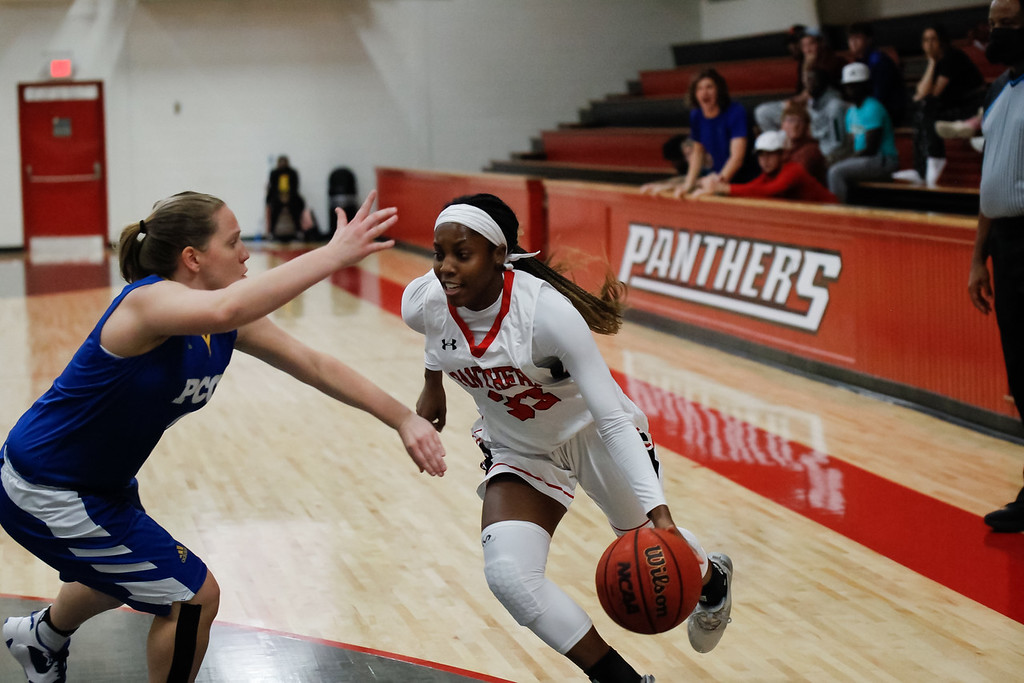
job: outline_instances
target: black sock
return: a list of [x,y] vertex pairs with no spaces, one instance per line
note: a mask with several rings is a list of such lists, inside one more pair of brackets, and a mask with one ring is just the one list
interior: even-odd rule
[[583,672],[591,679],[592,683],[640,683],[641,677],[614,649],[610,649],[596,664]]
[[65,631],[57,628],[53,623],[50,617],[50,608],[48,608],[42,613],[41,622],[45,624],[56,633],[61,636],[66,638],[71,636],[77,629],[73,629],[69,631]]
[[727,587],[725,574],[711,561],[711,575],[707,584],[704,585],[700,601],[708,605],[717,605],[725,596]]

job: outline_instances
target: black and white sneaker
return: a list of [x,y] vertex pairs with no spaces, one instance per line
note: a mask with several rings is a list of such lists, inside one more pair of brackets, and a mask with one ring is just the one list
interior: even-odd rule
[[714,649],[721,639],[727,625],[731,621],[730,617],[732,601],[731,581],[733,569],[731,559],[723,553],[712,553],[707,557],[724,576],[726,589],[724,597],[715,605],[708,605],[703,600],[699,601],[694,610],[688,618],[687,627],[688,636],[692,647],[699,653],[706,653]]
[[38,634],[38,623],[46,610],[41,610],[24,617],[12,617],[5,620],[2,629],[4,640],[12,655],[23,667],[29,683],[65,683],[67,679],[67,659],[69,650],[67,642],[57,653],[51,650],[41,643]]

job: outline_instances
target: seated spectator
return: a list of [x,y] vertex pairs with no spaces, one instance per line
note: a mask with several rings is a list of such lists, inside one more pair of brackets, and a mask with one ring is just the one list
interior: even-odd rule
[[[284,241],[296,240],[313,241],[319,238],[319,231],[315,219],[299,192],[299,176],[297,171],[291,167],[287,155],[280,155],[277,160],[277,166],[271,171],[268,181],[266,198],[267,232],[268,238]],[[279,225],[279,220],[283,211],[287,211],[288,215],[291,219],[291,225]]]
[[917,86],[913,99],[912,123],[914,130],[914,165],[912,169],[902,170],[892,176],[896,179],[935,187],[946,164],[945,142],[936,131],[936,122],[940,120],[962,120],[973,116],[981,105],[986,91],[984,79],[977,67],[965,53],[951,45],[949,35],[941,25],[930,25],[922,32],[922,48],[929,62]]
[[[822,70],[826,76],[829,84],[838,84],[844,60],[836,55],[828,45],[819,30],[807,29],[800,42],[803,56],[802,67],[803,71],[814,68]],[[782,112],[789,102],[806,104],[810,96],[805,80],[801,78],[801,86],[798,92],[788,99],[762,103],[755,108],[754,119],[761,131],[780,130]]]
[[784,147],[787,137],[780,131],[768,131],[760,135],[755,142],[755,152],[763,173],[748,183],[729,183],[714,175],[707,176],[700,181],[700,187],[693,195],[708,193],[741,197],[783,198],[788,199],[832,203],[837,203],[837,198],[833,194],[807,172],[805,168],[797,162],[784,160]]
[[873,89],[872,95],[881,102],[886,109],[894,126],[900,125],[904,118],[907,96],[900,68],[888,54],[874,46],[873,28],[869,23],[853,23],[847,30],[847,40],[852,60],[867,64],[870,70]]
[[811,136],[818,142],[820,150],[829,165],[850,155],[852,151],[848,146],[848,139],[845,122],[849,103],[844,100],[841,92],[829,84],[827,75],[822,69],[810,69],[804,72],[806,86],[809,95],[807,110],[811,121],[810,128]]
[[805,106],[794,104],[789,104],[783,114],[781,126],[786,139],[783,156],[783,162],[793,161],[800,164],[808,173],[822,184],[826,183],[827,163],[819,148],[819,144],[810,135],[810,117]]
[[666,191],[677,197],[687,194],[694,189],[703,170],[705,154],[711,155],[711,170],[727,180],[748,180],[756,174],[748,152],[749,127],[746,110],[740,103],[731,101],[725,79],[715,69],[706,69],[696,76],[690,86],[689,97],[692,108],[690,112],[690,143],[686,175],[659,182],[647,184],[641,187],[642,192],[654,194]]
[[852,141],[853,156],[831,165],[828,172],[828,186],[841,202],[847,203],[850,185],[858,181],[888,179],[899,164],[892,125],[887,112],[880,102],[871,95],[870,71],[866,64],[855,62],[844,67],[842,81],[845,96],[852,104],[846,114],[846,128]]

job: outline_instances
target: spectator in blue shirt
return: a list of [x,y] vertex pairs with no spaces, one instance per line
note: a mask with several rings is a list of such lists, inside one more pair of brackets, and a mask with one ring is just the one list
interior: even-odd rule
[[[745,182],[757,175],[756,163],[748,152],[751,127],[749,123],[747,111],[740,103],[731,101],[725,80],[715,69],[709,68],[698,74],[691,83],[689,97],[691,103],[689,151],[687,157],[688,165],[686,175],[655,183],[644,184],[642,191],[654,194],[667,190],[677,198],[689,193],[696,188],[698,178],[705,172],[715,172],[727,182]],[[705,154],[710,156],[710,169],[704,169]]]
[[852,104],[846,115],[846,132],[852,139],[853,156],[837,162],[830,167],[828,174],[829,189],[844,203],[848,202],[850,186],[858,181],[875,180],[887,180],[899,165],[892,123],[883,105],[870,94],[872,87],[869,68],[866,64],[855,62],[844,66],[842,74],[842,82],[845,96]]

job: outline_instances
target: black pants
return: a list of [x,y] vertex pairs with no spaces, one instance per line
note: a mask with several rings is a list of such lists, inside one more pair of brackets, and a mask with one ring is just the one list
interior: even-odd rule
[[296,235],[302,233],[302,221],[301,217],[304,206],[304,202],[297,200],[291,200],[287,204],[276,201],[270,201],[270,214],[268,230],[270,230],[272,234],[276,227],[277,221],[282,211],[287,209],[292,219],[295,227]]
[[1024,417],[1024,216],[992,219],[988,240],[988,247],[992,262],[995,313],[1000,335],[1009,387],[1020,415]]
[[914,130],[914,169],[918,171],[922,178],[926,177],[927,158],[946,158],[945,140],[936,133],[935,126],[936,121],[955,121],[968,119],[976,115],[983,100],[984,92],[968,97],[964,102],[953,105],[943,105],[936,97],[925,97],[914,104],[912,123]]

